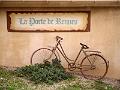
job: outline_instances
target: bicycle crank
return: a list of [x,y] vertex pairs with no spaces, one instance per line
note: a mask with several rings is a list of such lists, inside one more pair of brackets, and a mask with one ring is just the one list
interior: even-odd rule
[[76,69],[76,67],[75,63],[70,63],[68,64],[68,68],[71,72],[72,71]]

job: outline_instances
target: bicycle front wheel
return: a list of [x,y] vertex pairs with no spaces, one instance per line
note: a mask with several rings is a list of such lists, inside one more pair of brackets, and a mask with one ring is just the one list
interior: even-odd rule
[[80,65],[81,65],[81,72],[84,77],[88,79],[96,80],[100,80],[100,79],[104,78],[107,73],[108,69],[107,61],[100,55],[98,54],[91,54],[87,56],[82,60],[82,61]]
[[53,51],[47,48],[41,48],[33,52],[33,54],[32,54],[30,63],[33,65],[39,63],[37,64],[44,63],[44,61],[47,61],[52,62],[52,58],[53,59],[57,58],[56,54],[53,52],[51,52]]

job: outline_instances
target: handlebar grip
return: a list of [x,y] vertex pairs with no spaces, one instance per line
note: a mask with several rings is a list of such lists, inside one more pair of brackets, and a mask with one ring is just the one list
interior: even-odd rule
[[63,40],[63,38],[59,36],[56,36],[56,40],[58,41],[59,40]]

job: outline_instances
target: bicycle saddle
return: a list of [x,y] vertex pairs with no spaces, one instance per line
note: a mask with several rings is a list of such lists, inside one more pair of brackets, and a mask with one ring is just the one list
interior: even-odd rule
[[83,49],[87,49],[90,48],[86,45],[81,43],[79,44],[81,45]]

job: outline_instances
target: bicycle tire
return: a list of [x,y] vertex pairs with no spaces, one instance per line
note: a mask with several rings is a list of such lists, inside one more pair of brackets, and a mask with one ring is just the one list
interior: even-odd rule
[[[99,80],[104,78],[108,71],[108,66],[107,62],[101,55],[97,54],[91,54],[87,56],[86,56],[82,61],[80,65],[81,69],[80,67],[82,75],[86,78],[88,79],[95,80]],[[102,65],[104,66],[101,66]]]
[[51,49],[45,48],[41,48],[36,50],[35,50],[32,55],[31,58],[31,62],[30,60],[31,65],[37,64],[38,62],[38,64],[42,63],[43,65],[44,61],[47,61],[52,62],[52,58],[53,59],[57,58],[57,56],[54,52],[53,53]]

